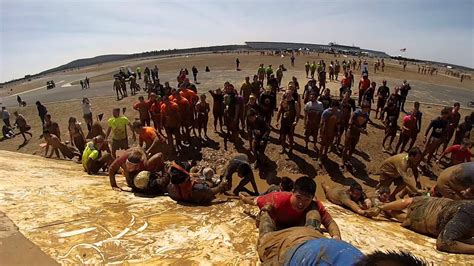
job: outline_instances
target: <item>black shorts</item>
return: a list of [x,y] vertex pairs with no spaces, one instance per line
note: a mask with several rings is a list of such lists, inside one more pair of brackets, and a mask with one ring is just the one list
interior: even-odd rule
[[293,126],[292,124],[288,125],[282,124],[280,130],[280,134],[288,135],[293,134]]

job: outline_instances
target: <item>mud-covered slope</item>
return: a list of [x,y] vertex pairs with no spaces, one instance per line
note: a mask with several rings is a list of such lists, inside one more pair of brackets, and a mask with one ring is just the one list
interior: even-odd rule
[[[154,264],[158,262],[202,263],[207,262],[219,264],[254,264],[259,260],[255,248],[257,233],[252,219],[244,211],[256,211],[235,201],[221,201],[209,207],[198,207],[178,205],[167,197],[147,198],[124,192],[116,192],[110,189],[107,176],[88,176],[82,170],[82,166],[73,162],[47,159],[36,156],[10,152],[0,151],[0,210],[9,216],[25,236],[45,252],[60,263],[67,264],[84,262],[95,263],[120,263],[124,261]],[[396,223],[368,220],[329,203],[327,207],[340,226],[343,238],[367,253],[380,248],[384,249],[407,250],[436,264],[458,264],[473,261],[467,256],[446,254],[435,251],[435,239],[419,235],[402,228]]]

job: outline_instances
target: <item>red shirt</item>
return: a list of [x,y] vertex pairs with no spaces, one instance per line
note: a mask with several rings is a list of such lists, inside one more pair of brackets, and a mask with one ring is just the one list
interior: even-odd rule
[[447,148],[445,152],[447,153],[451,153],[451,160],[454,162],[470,162],[471,160],[472,155],[469,149],[464,150],[461,150],[461,145],[454,145],[448,148]]
[[344,77],[341,82],[342,85],[347,88],[351,86],[351,78],[349,77]]
[[403,125],[409,130],[402,129],[403,133],[407,134],[405,135],[415,134],[417,129],[417,122],[416,117],[409,115],[407,115],[403,117]]
[[260,209],[269,204],[273,207],[271,212],[269,213],[272,218],[276,224],[280,228],[286,228],[294,226],[304,225],[306,218],[306,213],[312,209],[316,209],[320,214],[322,219],[322,223],[327,229],[332,218],[323,205],[319,200],[313,201],[309,208],[304,211],[299,211],[294,209],[291,204],[290,201],[292,194],[291,192],[274,192],[266,195],[260,196],[257,199],[257,204]]
[[359,83],[360,89],[362,91],[363,91],[367,90],[370,86],[370,81],[367,77],[367,79],[364,79],[362,78]]

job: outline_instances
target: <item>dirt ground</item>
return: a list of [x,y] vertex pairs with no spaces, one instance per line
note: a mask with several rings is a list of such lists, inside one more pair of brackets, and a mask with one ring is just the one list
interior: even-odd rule
[[[172,57],[167,58],[136,60],[125,62],[115,62],[92,66],[68,72],[73,73],[101,73],[96,76],[90,76],[92,86],[97,82],[107,80],[112,81],[112,75],[119,65],[128,65],[135,69],[138,65],[144,70],[146,66],[152,68],[155,64],[159,65],[161,82],[169,81],[173,87],[176,83],[175,78],[178,69],[186,67],[190,70],[193,65],[202,71],[198,74],[198,89],[199,93],[208,93],[208,101],[212,104],[212,99],[207,91],[222,86],[225,81],[229,81],[239,88],[245,76],[251,76],[255,73],[259,63],[270,64],[275,68],[280,64],[284,63],[288,70],[284,72],[282,84],[287,84],[293,75],[298,78],[301,88],[299,94],[307,81],[304,71],[304,63],[323,59],[327,62],[337,59],[332,55],[326,54],[297,55],[295,67],[291,67],[287,57],[283,58],[279,56],[261,56],[254,53],[223,53]],[[368,135],[362,135],[353,159],[354,173],[343,173],[338,169],[342,161],[339,154],[330,153],[328,161],[321,168],[316,164],[317,154],[312,148],[305,151],[302,119],[296,127],[295,149],[292,155],[285,154],[279,155],[278,129],[274,129],[271,135],[271,142],[267,148],[266,153],[272,162],[269,169],[276,169],[279,177],[285,173],[298,175],[305,174],[318,179],[327,176],[336,182],[345,184],[353,178],[366,187],[372,187],[376,183],[379,166],[383,160],[391,155],[382,151],[381,145],[384,134],[381,121],[375,120],[374,124],[368,126]],[[444,75],[441,71],[438,75],[430,76],[418,74],[416,64],[408,65],[406,72],[402,71],[402,67],[396,60],[387,60],[385,72],[373,73],[373,61],[369,61],[369,78],[379,84],[382,79],[395,78],[456,87],[460,90],[473,89],[473,81],[460,83],[459,80]],[[24,145],[21,136],[0,142],[0,149],[40,155],[44,154],[39,145],[44,141],[39,138],[41,134],[41,125],[34,106],[30,105],[24,108],[10,108],[10,113],[17,110],[25,116],[28,122],[32,126],[33,138]],[[59,123],[63,140],[68,142],[67,122],[70,116],[75,116],[81,121],[82,112],[79,99],[68,101],[45,104],[54,121]],[[132,105],[138,97],[129,97],[117,102],[114,97],[104,97],[91,98],[94,116],[103,112],[104,116],[102,123],[105,131],[106,127],[105,121],[111,116],[111,111],[113,107],[126,108],[125,115],[131,120],[138,117],[138,113],[132,109]],[[206,147],[219,150],[224,148],[222,134],[216,134],[212,129],[212,114],[209,123],[209,141],[203,142],[197,138],[193,138],[191,148],[186,153],[185,159],[200,160],[202,156],[200,151]],[[422,134],[431,119],[438,115],[443,106],[438,105],[422,104],[421,109],[423,113]],[[234,144],[230,142],[227,147],[230,152],[243,152],[250,155],[248,141],[245,140],[245,134],[241,134],[241,141]],[[439,166],[434,165],[431,171],[424,173],[433,180],[439,172]],[[328,82],[328,86],[334,94],[339,89],[339,82]],[[241,62],[241,71],[235,71],[235,60],[237,56]],[[461,108],[462,117],[470,113],[472,109]],[[423,148],[421,133],[417,142],[417,147]],[[407,105],[409,111],[412,105],[409,94]],[[206,66],[210,66],[211,72],[207,73],[203,71]],[[360,77],[358,71],[354,71],[356,82]],[[12,88],[20,91],[25,88],[20,85]],[[347,57],[337,57],[338,61],[347,60]],[[398,84],[388,84],[391,89]],[[393,147],[397,143],[398,136],[393,143]],[[273,127],[276,123],[274,117],[272,123]],[[139,81],[143,88],[143,80],[139,80]],[[275,172],[266,174],[271,176]],[[144,95],[143,91],[138,95]],[[84,124],[83,130],[87,130]],[[432,186],[430,182],[426,186]]]
[[[368,135],[362,135],[353,159],[354,172],[341,172],[340,168],[342,161],[340,154],[330,153],[329,158],[322,167],[318,167],[316,152],[311,148],[307,151],[304,147],[302,119],[296,127],[295,147],[292,155],[279,154],[280,149],[277,129],[273,130],[266,152],[271,162],[267,167],[264,179],[257,178],[259,187],[262,191],[271,183],[275,182],[276,177],[289,176],[294,179],[304,174],[315,178],[318,184],[317,197],[324,198],[320,185],[322,181],[329,181],[347,185],[352,180],[359,182],[367,190],[372,190],[378,180],[378,171],[380,164],[391,155],[383,152],[381,146],[384,133],[381,122],[376,119],[374,124],[368,126]],[[161,83],[169,80],[174,85],[177,71],[182,67],[190,68],[195,64],[201,71],[198,77],[201,83],[197,86],[200,93],[220,87],[228,80],[239,88],[245,76],[254,74],[260,62],[277,66],[281,63],[281,58],[273,56],[224,54],[220,55],[193,56],[170,59],[149,60],[146,64],[151,67],[159,63]],[[236,143],[228,143],[226,151],[222,135],[214,132],[212,115],[210,115],[208,136],[210,140],[204,141],[194,137],[190,146],[180,159],[198,160],[200,164],[213,166],[220,170],[228,157],[235,152],[242,152],[250,155],[248,141],[245,140],[245,134],[241,134],[241,140]],[[39,145],[45,141],[41,137],[41,123],[34,106],[30,105],[23,108],[9,108],[10,114],[17,110],[24,115],[32,128],[33,138],[24,144],[21,136],[0,142],[0,150],[14,151],[41,156],[45,153]],[[369,76],[378,82],[387,77],[399,79],[418,80],[423,82],[457,87],[461,90],[473,89],[473,81],[461,83],[456,79],[439,74],[432,77],[416,74],[417,67],[409,64],[407,72],[401,72],[402,67],[394,61],[389,61],[384,72]],[[118,101],[113,97],[96,97],[91,99],[94,116],[103,113],[102,126],[106,129],[106,121],[112,114],[112,107],[126,108],[125,115],[131,120],[138,118],[138,112],[132,109],[132,105],[140,95],[145,95],[142,91],[139,95]],[[79,100],[68,101],[45,104],[54,121],[60,124],[62,141],[69,141],[69,135],[67,131],[67,122],[70,116],[74,116],[83,122],[81,104]],[[294,74],[300,82],[300,94],[307,80],[304,76],[304,62],[322,59],[327,61],[334,59],[326,55],[297,57],[297,65],[294,69],[290,67],[289,59],[285,59],[285,65],[288,69],[284,74],[283,84],[287,83]],[[418,137],[416,145],[422,149],[422,135],[430,120],[440,113],[441,105],[422,104],[421,109],[423,113],[422,133]],[[430,170],[425,172],[421,180],[423,186],[431,187],[442,167],[435,164]],[[111,75],[117,65],[123,65],[123,62],[102,66],[101,71],[107,71],[106,67],[111,67],[110,73],[90,77],[92,83],[111,79]],[[240,57],[242,71],[235,71],[234,59]],[[329,82],[329,88],[334,91],[339,88],[339,83]],[[472,109],[461,108],[462,117],[470,113]],[[129,62],[133,69],[138,63],[144,71],[145,65],[138,62]],[[204,73],[205,66],[210,66],[212,73]],[[409,95],[407,105],[412,106]],[[27,87],[17,87],[19,92]],[[94,67],[90,67],[91,71],[99,71]],[[276,122],[274,117],[271,125],[275,126]],[[208,93],[208,99],[212,104],[212,99]],[[361,77],[356,74],[355,77],[357,81]],[[83,131],[88,130],[83,123]],[[392,89],[396,84],[389,84]],[[394,147],[399,137],[394,140]],[[168,159],[175,158],[171,154]],[[130,139],[131,144],[137,145]],[[345,58],[337,58],[341,61]],[[374,64],[370,64],[372,70]],[[143,88],[142,79],[140,83]]]

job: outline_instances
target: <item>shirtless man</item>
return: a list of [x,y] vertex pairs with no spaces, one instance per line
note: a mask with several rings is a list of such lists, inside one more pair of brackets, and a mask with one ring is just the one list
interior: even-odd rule
[[417,100],[415,103],[414,101],[414,108],[413,112],[415,116],[417,123],[416,129],[411,136],[411,141],[408,149],[411,149],[414,145],[416,141],[417,137],[417,136],[421,130],[422,120],[422,113],[420,110],[420,104]]
[[390,196],[390,200],[395,200],[395,196],[406,187],[408,191],[415,195],[424,193],[424,191],[420,190],[421,186],[418,180],[418,172],[417,168],[422,158],[422,154],[420,148],[414,147],[407,153],[398,154],[388,158],[384,161],[380,167],[380,177],[379,182],[376,188],[378,189],[382,187],[389,188],[392,183],[397,186]]
[[341,116],[340,123],[339,121],[338,126],[336,140],[336,146],[339,150],[342,137],[349,127],[349,123],[353,114],[351,113],[356,111],[355,100],[350,97],[351,96],[350,92],[346,92],[340,104]]
[[[288,136],[289,142],[289,153],[292,153],[293,148],[294,136],[294,130],[296,126],[299,119],[297,112],[298,107],[297,106],[297,101],[293,97],[290,89],[285,93],[280,105],[279,110],[277,116],[277,121],[276,128],[280,127],[280,140],[282,148],[280,154],[285,153],[286,149],[286,139]],[[281,121],[279,120],[281,116]]]
[[401,217],[398,219],[402,222],[402,226],[421,234],[437,237],[436,244],[437,250],[451,253],[474,254],[474,246],[471,241],[474,236],[474,200],[454,200],[446,198],[441,198],[418,196],[420,197],[407,198],[395,201],[381,206],[380,209],[384,211],[401,211],[406,210],[406,217]]
[[[123,98],[122,90],[121,86],[122,86],[120,81],[118,77],[115,77],[114,83],[113,86],[113,90],[115,90],[116,91],[117,101],[121,99],[122,98]],[[119,95],[120,93],[120,97]]]
[[[233,195],[238,195],[240,191],[244,191],[251,195],[258,195],[258,190],[249,160],[247,155],[243,154],[234,154],[228,162],[225,167],[223,176],[227,181],[227,189],[225,190],[230,190],[232,186],[233,173],[237,173],[241,180],[237,187],[233,191]],[[254,191],[254,192],[250,191],[244,187],[250,182]]]
[[219,123],[221,132],[223,131],[223,127],[224,105],[224,96],[221,89],[216,89],[215,91],[209,90],[209,92],[213,98],[213,110],[214,126],[214,130],[217,134],[217,125],[219,121]]
[[330,186],[323,182],[322,185],[325,195],[328,200],[334,204],[348,208],[354,212],[362,216],[370,217],[378,215],[378,212],[373,211],[369,210],[369,209],[372,204],[365,194],[360,184],[356,182],[350,185],[349,189],[343,186],[337,185]]
[[271,124],[271,120],[273,116],[274,110],[274,108],[276,104],[276,97],[272,94],[271,89],[268,85],[264,92],[260,96],[258,103],[260,107],[263,117],[264,115],[265,121],[269,124]]
[[[392,144],[397,132],[398,128],[397,121],[399,112],[397,106],[392,101],[388,101],[387,105],[383,110],[380,117],[384,117],[384,114],[386,114],[385,121],[384,120],[385,130],[385,136],[383,140],[382,146],[382,150],[385,151],[392,151]],[[386,149],[386,141],[390,138],[389,145],[388,149],[387,147]]]
[[375,118],[377,118],[380,110],[381,113],[382,111],[385,106],[387,100],[389,96],[390,92],[389,88],[386,86],[387,82],[385,79],[382,83],[383,85],[379,87],[376,94],[377,100],[377,101],[376,113]]
[[415,116],[417,112],[413,111],[409,114],[404,116],[403,119],[401,131],[398,142],[397,142],[395,150],[395,153],[400,153],[405,151],[405,147],[408,142],[414,136],[412,135],[417,134],[417,120]]
[[[54,151],[55,155],[56,153],[57,158],[60,158],[60,151],[64,158],[74,159],[73,158],[77,156],[80,160],[81,154],[75,148],[68,146],[62,142],[61,142],[59,138],[53,134],[51,134],[48,130],[44,130],[43,135],[46,141],[45,156],[45,157],[50,158],[52,157]],[[50,153],[48,156],[48,152],[51,145],[52,148]]]
[[350,160],[355,149],[359,141],[361,133],[367,134],[366,127],[368,120],[369,122],[369,117],[370,105],[366,103],[363,103],[362,107],[363,108],[355,112],[354,112],[349,123],[347,131],[345,137],[345,143],[342,156],[343,160],[344,167],[352,167]]
[[459,112],[460,107],[460,103],[456,101],[453,106],[452,110],[449,116],[449,123],[447,129],[446,134],[443,140],[443,150],[447,150],[448,145],[452,138],[454,134],[454,133],[458,126],[461,118],[461,114]]
[[170,178],[170,183],[168,186],[168,194],[174,201],[191,203],[199,205],[206,205],[212,202],[216,195],[225,191],[228,185],[226,180],[221,181],[216,187],[212,187],[206,182],[198,178],[192,177],[189,172],[191,166],[186,162],[178,162],[174,161],[166,167]]
[[323,104],[317,100],[317,93],[312,93],[309,98],[309,102],[306,103],[304,109],[305,114],[304,117],[305,139],[305,146],[308,150],[308,144],[310,136],[314,137],[313,138],[314,144],[314,148],[316,151],[316,144],[318,140],[318,136],[320,125],[322,113],[324,110]]
[[52,134],[56,136],[61,140],[61,137],[59,125],[57,122],[52,121],[51,116],[49,113],[45,115],[45,123],[43,127],[45,129],[46,129]]
[[[428,155],[426,163],[429,165],[432,157],[433,157],[434,153],[442,143],[447,131],[449,115],[450,113],[449,109],[444,108],[441,112],[442,115],[431,121],[430,125],[427,127],[424,138],[425,148],[423,152],[423,158]],[[432,129],[432,132],[428,138],[428,135]]]
[[252,84],[250,82],[250,78],[248,75],[246,78],[245,76],[245,81],[242,85],[240,89],[240,94],[243,98],[244,99],[244,103],[247,103],[251,94],[251,88]]
[[164,166],[162,154],[160,153],[154,155],[150,157],[147,156],[145,152],[142,148],[130,148],[124,152],[121,156],[117,157],[112,163],[109,168],[109,177],[111,188],[117,191],[125,191],[117,185],[115,176],[121,168],[127,184],[132,190],[139,190],[134,183],[134,179],[136,175],[142,171],[156,172],[161,170]]
[[265,122],[264,118],[253,109],[250,109],[247,114],[247,124],[249,135],[249,139],[250,149],[254,155],[256,159],[255,168],[260,168],[262,164],[266,158],[265,154],[265,150],[268,142],[271,131],[269,125]]
[[316,187],[315,181],[307,176],[299,177],[295,182],[294,187],[292,192],[276,192],[257,197],[255,200],[260,210],[258,225],[259,231],[261,236],[269,232],[280,230],[296,226],[305,226],[319,231],[321,223],[327,229],[332,238],[341,240],[341,236],[338,226],[327,211],[321,201],[315,199]]
[[333,101],[330,108],[326,109],[322,114],[321,137],[321,146],[319,150],[319,164],[322,164],[323,157],[326,158],[329,149],[333,144],[337,129],[337,124],[341,117],[341,113],[339,109],[339,101]]
[[437,179],[437,183],[433,190],[435,191],[434,195],[452,199],[454,200],[467,199],[474,199],[474,162],[468,162],[449,167],[442,171]]

